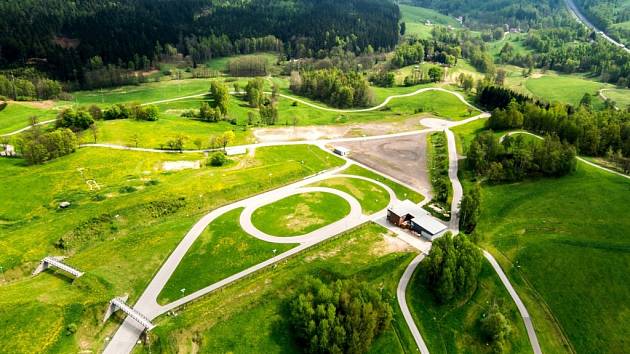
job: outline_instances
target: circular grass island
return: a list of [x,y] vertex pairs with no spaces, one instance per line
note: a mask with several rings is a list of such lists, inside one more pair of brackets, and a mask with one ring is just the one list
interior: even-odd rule
[[351,210],[350,204],[346,200],[341,197],[331,193],[321,192],[309,192],[294,195],[261,207],[254,211],[252,215],[252,224],[259,230],[272,236],[289,237],[304,235],[340,220],[347,216]]

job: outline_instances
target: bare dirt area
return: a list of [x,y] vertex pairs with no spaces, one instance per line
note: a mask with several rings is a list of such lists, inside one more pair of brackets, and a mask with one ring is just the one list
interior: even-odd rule
[[367,123],[333,126],[318,126],[296,127],[261,128],[255,129],[253,133],[258,142],[297,141],[303,140],[308,141],[316,140],[380,135],[397,133],[412,130],[421,129],[420,121],[420,117],[413,117],[400,122],[374,123]]
[[38,109],[51,109],[55,107],[55,102],[51,100],[47,100],[43,101],[11,101],[11,103],[13,103],[30,107]]
[[426,133],[411,136],[358,142],[345,142],[336,145],[351,149],[350,158],[370,167],[387,175],[391,176],[416,188],[426,197],[430,198],[430,192],[431,190],[427,162],[426,149],[427,151]]

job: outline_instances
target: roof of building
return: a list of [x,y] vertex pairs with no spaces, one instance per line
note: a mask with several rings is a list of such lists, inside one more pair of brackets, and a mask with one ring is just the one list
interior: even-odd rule
[[351,149],[339,146],[337,146],[333,149],[341,153],[349,153]]
[[234,147],[226,148],[226,155],[229,156],[239,155],[243,155],[247,153],[247,148],[238,146],[239,147]]
[[419,217],[412,218],[411,222],[419,226],[431,234],[436,235],[446,230],[448,226],[446,226],[430,215],[426,214]]
[[390,211],[399,216],[410,215],[414,217],[418,217],[429,214],[428,212],[418,205],[414,203],[409,200],[406,200],[399,203],[392,205],[389,209]]

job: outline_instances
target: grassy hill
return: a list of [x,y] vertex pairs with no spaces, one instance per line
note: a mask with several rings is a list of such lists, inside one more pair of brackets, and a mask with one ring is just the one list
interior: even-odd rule
[[[563,178],[535,180],[514,184],[483,187],[483,212],[477,232],[482,237],[483,243],[498,259],[532,312],[535,326],[544,333],[542,341],[544,351],[554,352],[562,349],[559,345],[544,347],[553,334],[554,321],[576,352],[603,352],[614,353],[630,345],[626,334],[630,329],[630,290],[627,286],[627,265],[630,261],[630,220],[627,216],[627,202],[630,198],[630,182],[626,179],[604,172],[580,163],[577,173]],[[544,317],[553,317],[547,324]]]

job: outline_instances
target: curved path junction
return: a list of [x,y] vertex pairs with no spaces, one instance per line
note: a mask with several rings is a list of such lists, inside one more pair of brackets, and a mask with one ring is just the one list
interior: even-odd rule
[[[165,313],[249,275],[294,255],[310,247],[371,220],[384,225],[383,220],[386,215],[386,209],[371,216],[363,215],[358,201],[350,195],[330,188],[306,187],[307,185],[333,177],[347,177],[364,179],[380,186],[389,193],[391,202],[398,201],[394,192],[387,185],[365,177],[343,175],[339,173],[353,163],[366,167],[345,158],[346,162],[344,166],[324,172],[297,182],[214,210],[204,216],[192,227],[163,264],[133,307],[137,311],[141,313],[151,320]],[[300,243],[290,250],[165,305],[158,304],[157,297],[192,245],[213,220],[227,212],[239,208],[244,208],[241,218],[241,223],[244,230],[253,236],[268,242],[285,243]],[[351,212],[341,220],[306,235],[294,237],[278,237],[262,233],[251,224],[251,213],[256,208],[298,193],[305,193],[311,191],[319,191],[333,193],[347,200],[351,206]],[[449,174],[454,192],[450,225],[450,230],[457,234],[459,221],[458,217],[459,205],[463,192],[457,176],[459,158],[456,151],[454,135],[449,128],[469,123],[475,120],[490,117],[489,113],[485,113],[460,121],[450,121],[432,118],[424,119],[420,122],[428,129],[386,135],[352,138],[328,139],[309,141],[275,142],[245,145],[243,147],[252,149],[265,146],[311,144],[325,149],[324,144],[339,142],[386,139],[414,135],[431,131],[445,131],[448,140],[449,156]],[[130,353],[143,332],[143,328],[128,316],[103,351],[107,354],[123,354]],[[406,288],[415,270],[425,255],[420,253],[409,265],[399,283],[397,291],[399,304],[408,325],[421,352],[427,354],[428,350],[412,317],[406,302]],[[440,88],[423,88],[411,93],[387,97],[381,104],[370,108],[355,110],[342,110],[319,106],[315,104],[283,94],[280,97],[294,100],[317,109],[342,113],[353,113],[374,111],[384,107],[396,98],[410,97],[429,91],[439,91],[452,94],[469,107],[478,109],[465,100],[461,94]],[[536,354],[541,352],[531,321],[523,304],[498,264],[489,253],[484,252],[516,303],[526,325],[532,348]],[[86,144],[81,147],[98,147],[147,152],[170,153],[164,150],[141,148],[134,148],[110,144]],[[404,240],[424,253],[428,252],[429,245],[390,227],[396,233]],[[157,104],[204,96],[203,94],[153,102],[148,104]],[[27,127],[3,136],[15,135],[31,128]],[[194,153],[206,152],[207,150],[184,151]],[[39,123],[41,125],[53,122],[53,120]],[[616,173],[596,165],[596,167]],[[380,173],[369,168],[373,172]]]

